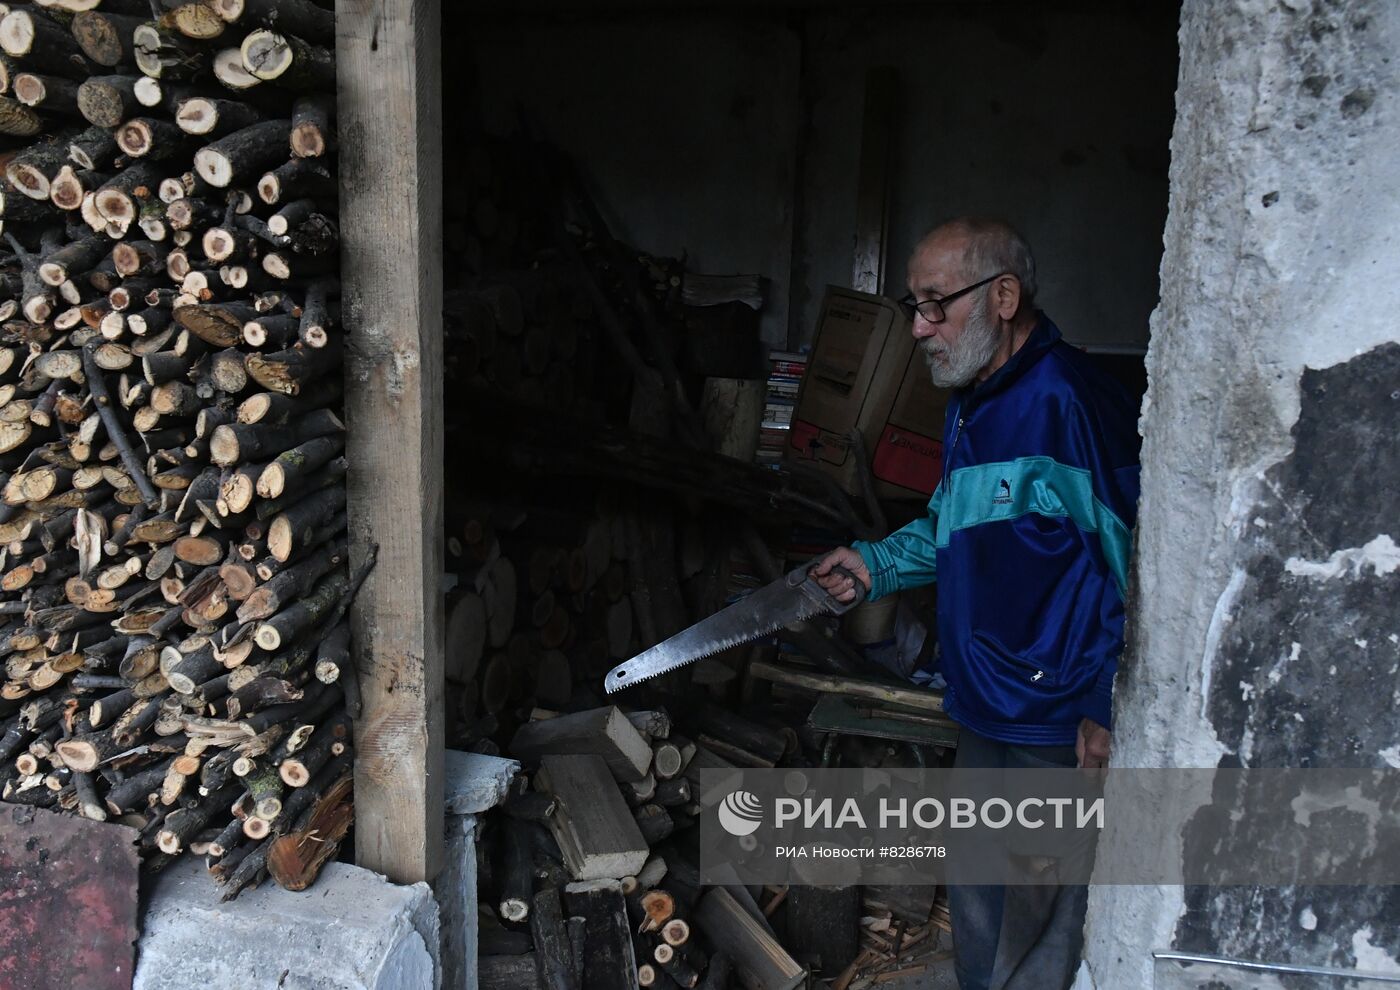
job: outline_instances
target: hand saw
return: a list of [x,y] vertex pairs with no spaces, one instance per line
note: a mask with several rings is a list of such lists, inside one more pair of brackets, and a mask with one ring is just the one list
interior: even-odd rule
[[860,604],[866,597],[866,588],[844,568],[834,566],[831,571],[851,578],[857,595],[852,601],[842,603],[827,592],[810,573],[814,564],[804,565],[614,668],[605,677],[605,691],[610,694],[652,677],[668,672],[732,646],[757,639],[797,622],[822,614],[841,615]]

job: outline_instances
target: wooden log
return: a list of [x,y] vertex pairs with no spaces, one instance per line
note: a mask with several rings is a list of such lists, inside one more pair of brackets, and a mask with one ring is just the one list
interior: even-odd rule
[[674,831],[675,823],[665,807],[655,803],[643,805],[637,809],[635,816],[640,832],[649,847],[658,845]]
[[830,693],[879,701],[921,711],[942,714],[942,692],[901,687],[880,682],[800,670],[761,660],[755,660],[750,663],[748,676],[818,693]]
[[681,807],[689,805],[692,801],[693,793],[690,779],[683,777],[659,782],[653,800],[664,807]]
[[284,491],[282,495],[259,502],[256,507],[256,517],[265,520],[276,516],[310,495],[320,493],[340,483],[347,473],[348,463],[344,457],[335,457],[324,465],[299,480],[296,485]]
[[114,136],[109,128],[98,125],[93,125],[72,138],[67,144],[67,154],[81,169],[94,170],[104,169],[111,164],[117,150]]
[[273,651],[289,643],[330,614],[340,599],[349,590],[349,575],[343,570],[338,570],[322,578],[312,591],[259,625],[254,635],[255,642],[264,650]]
[[290,149],[293,156],[301,158],[323,157],[330,145],[331,135],[331,121],[334,111],[334,101],[327,97],[315,96],[298,97],[293,106],[290,140]]
[[332,763],[321,773],[333,776],[334,782],[328,785],[320,784],[321,776],[306,789],[310,792],[322,792],[313,805],[299,817],[292,831],[275,839],[268,857],[268,870],[276,882],[285,889],[296,891],[307,889],[314,881],[323,865],[335,856],[341,842],[348,831],[353,817],[351,794],[352,780],[347,764]]
[[289,395],[296,395],[313,380],[319,376],[336,368],[340,361],[340,350],[332,344],[322,348],[294,347],[270,354],[253,353],[248,355],[246,365],[249,375],[266,389]]
[[330,10],[317,5],[311,0],[211,0],[212,7],[226,22],[274,27],[321,44],[334,43],[334,19]]
[[282,202],[307,197],[323,197],[335,195],[336,189],[334,179],[324,165],[309,159],[295,157],[285,163],[265,173],[256,184],[259,196],[267,205],[275,205]]
[[50,201],[61,210],[71,211],[80,209],[89,192],[94,192],[111,178],[108,174],[87,170],[75,170],[67,165],[63,165],[50,184]]
[[26,106],[40,108],[48,113],[78,116],[79,112],[77,100],[78,85],[75,81],[59,76],[51,76],[34,73],[20,73],[14,78],[12,89],[15,99]]
[[184,150],[184,136],[182,131],[172,123],[161,119],[149,117],[136,117],[128,120],[117,129],[116,137],[119,148],[133,158],[149,158],[153,160],[161,160],[178,155]]
[[806,977],[806,972],[762,926],[736,902],[728,890],[722,887],[713,888],[698,901],[693,919],[706,934],[709,944],[723,948],[733,961],[735,969],[749,990],[794,990]]
[[11,9],[0,20],[0,48],[8,55],[37,70],[70,75],[74,70],[73,57],[81,59],[82,53],[72,34],[44,12],[37,10]]
[[77,96],[78,108],[84,118],[93,125],[112,129],[116,128],[125,120],[139,113],[141,106],[135,95],[136,77],[121,75],[91,76],[80,85]]
[[821,886],[794,884],[789,889],[785,911],[787,928],[784,945],[796,961],[829,974],[839,973],[854,959],[859,950],[861,901],[859,885]]
[[253,124],[225,136],[196,152],[195,157],[196,173],[215,188],[224,188],[253,174],[257,174],[285,155],[285,144],[290,126],[290,120],[270,120]]
[[298,326],[298,337],[306,346],[323,349],[329,342],[329,331],[331,320],[326,300],[333,283],[325,279],[320,279],[313,282],[308,288],[304,305]]
[[266,82],[273,80],[297,90],[332,91],[335,85],[335,61],[333,53],[325,49],[305,42],[291,34],[281,34],[265,28],[250,33],[243,41],[240,50],[244,66],[253,76]]
[[316,774],[334,756],[344,751],[349,741],[350,727],[348,717],[340,716],[324,723],[315,729],[306,745],[294,754],[283,759],[277,768],[281,779],[290,787],[298,788],[308,785]]
[[319,409],[287,425],[230,423],[217,426],[210,437],[210,459],[215,464],[225,468],[247,461],[264,461],[309,440],[343,433],[344,425],[336,414],[328,409]]
[[199,136],[213,136],[227,134],[244,129],[261,121],[261,115],[255,107],[241,101],[201,95],[187,98],[178,103],[175,115],[175,123],[180,130],[187,134]]
[[661,968],[677,985],[687,988],[694,988],[699,983],[699,972],[686,957],[669,944],[664,943],[654,946],[653,958]]
[[204,69],[208,61],[206,50],[183,35],[165,28],[158,21],[139,25],[131,31],[132,57],[137,67],[145,77],[154,80],[186,79]]
[[595,879],[635,874],[645,863],[649,850],[632,816],[617,790],[603,757],[592,755],[544,756],[536,782],[536,787],[558,800],[558,808],[549,821],[550,830],[558,842],[567,867],[575,879]]
[[516,955],[480,955],[477,960],[477,982],[480,990],[522,990],[540,985],[535,953],[531,951]]
[[733,966],[731,958],[726,950],[720,949],[709,956],[708,962],[699,984],[700,990],[728,990]]
[[327,522],[343,509],[346,503],[346,494],[342,488],[332,487],[324,491],[311,494],[273,519],[268,529],[268,549],[273,559],[285,563],[297,552],[317,546],[325,530]]
[[322,577],[347,560],[347,546],[344,540],[338,540],[318,548],[310,555],[272,578],[269,582],[248,595],[237,612],[240,623],[270,618],[285,608],[291,607],[297,599],[309,592]]
[[18,137],[30,137],[39,133],[43,128],[43,120],[39,114],[32,109],[8,97],[0,96],[0,134]]
[[533,881],[531,854],[531,844],[524,828],[511,825],[503,829],[501,836],[499,870],[496,874],[498,892],[497,909],[499,915],[504,921],[521,922],[530,917]]
[[[16,190],[23,195],[37,201],[49,200],[52,179],[57,175],[64,162],[62,147],[56,143],[44,142],[25,149],[14,155],[5,167],[5,176]],[[11,211],[7,210],[7,218]]]
[[97,367],[94,355],[95,345],[90,342],[83,349],[84,368],[90,392],[110,439],[116,446],[123,463],[142,496],[143,501],[149,506],[153,506],[159,501],[159,497],[144,471],[143,467],[132,448],[124,429],[115,416],[101,371]]
[[127,166],[116,174],[93,193],[92,203],[98,223],[95,229],[107,232],[110,236],[121,236],[139,216],[139,202],[150,198],[159,181],[159,164],[148,161],[140,161]]
[[471,590],[461,590],[450,598],[447,610],[446,630],[445,673],[448,679],[458,683],[467,683],[475,678],[486,645],[487,629],[486,607],[481,597]]
[[219,348],[227,348],[241,343],[243,323],[257,315],[251,304],[239,302],[188,305],[177,307],[173,313],[178,324],[207,344]]
[[71,32],[83,53],[96,64],[111,69],[133,59],[133,33],[143,23],[140,18],[104,11],[89,10],[77,13],[72,19]]
[[564,920],[559,892],[552,888],[546,888],[534,894],[530,916],[530,927],[541,985],[549,990],[579,990],[580,985],[575,979],[572,948]]
[[564,898],[570,914],[584,918],[584,938],[583,986],[588,987],[607,987],[622,990],[638,987],[637,977],[638,967],[621,887],[615,878],[590,882],[572,883],[564,888]]
[[675,743],[664,741],[653,743],[653,771],[660,780],[669,780],[677,776],[682,770],[684,763],[680,748]]
[[624,781],[640,780],[645,777],[650,766],[652,753],[645,741],[618,708],[610,706],[553,718],[526,723],[519,728],[512,739],[509,750],[518,759],[535,760],[554,754],[595,754],[603,758],[615,780]]

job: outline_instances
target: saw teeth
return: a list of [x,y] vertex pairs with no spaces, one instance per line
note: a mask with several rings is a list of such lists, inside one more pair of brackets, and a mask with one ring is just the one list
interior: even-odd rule
[[804,621],[817,615],[824,614],[827,610],[816,603],[804,598],[798,605],[795,616],[786,621],[780,621],[765,629],[757,629],[743,636],[735,636],[719,642],[703,653],[697,653],[671,666],[636,675],[629,674],[623,684],[611,675],[606,679],[605,693],[610,694],[623,690],[635,684],[666,674],[735,646],[773,634],[793,622]]

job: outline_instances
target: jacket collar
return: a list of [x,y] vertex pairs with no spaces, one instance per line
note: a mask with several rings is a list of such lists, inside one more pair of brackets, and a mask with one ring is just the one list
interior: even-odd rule
[[1023,345],[995,372],[985,381],[960,389],[958,394],[964,405],[978,404],[991,396],[1008,388],[1021,377],[1063,338],[1055,324],[1041,311],[1037,311],[1037,323]]

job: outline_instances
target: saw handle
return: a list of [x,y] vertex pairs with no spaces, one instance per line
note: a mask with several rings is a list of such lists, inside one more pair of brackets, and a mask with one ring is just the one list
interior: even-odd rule
[[794,569],[788,576],[788,584],[793,587],[802,587],[804,593],[821,605],[822,609],[830,614],[839,616],[862,604],[868,595],[867,590],[861,581],[846,568],[836,565],[831,568],[831,572],[851,579],[856,596],[849,602],[842,602],[826,590],[811,573],[815,563]]

